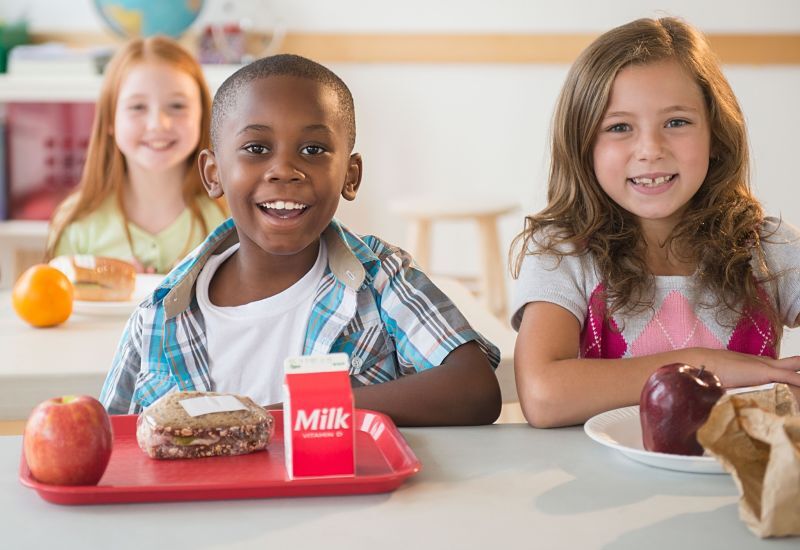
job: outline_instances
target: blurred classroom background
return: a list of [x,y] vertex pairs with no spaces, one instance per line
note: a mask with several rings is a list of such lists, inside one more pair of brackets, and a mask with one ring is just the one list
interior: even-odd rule
[[[708,0],[617,1],[597,2],[526,0],[462,0],[383,2],[360,0],[175,0],[94,0],[4,0],[0,6],[0,52],[9,62],[0,78],[0,119],[3,127],[0,165],[0,287],[7,287],[23,264],[38,260],[46,220],[53,205],[78,179],[91,120],[92,102],[101,82],[95,68],[128,33],[172,32],[204,61],[212,90],[243,61],[274,52],[295,52],[327,64],[349,84],[355,98],[358,130],[356,149],[364,156],[364,181],[357,201],[340,205],[339,218],[360,233],[374,233],[420,254],[427,269],[463,281],[476,278],[483,305],[507,326],[505,302],[512,285],[506,263],[510,241],[522,227],[523,216],[544,206],[548,158],[548,133],[554,102],[572,59],[595,35],[637,17],[679,16],[698,26],[710,37],[745,112],[750,130],[754,188],[770,213],[800,225],[800,201],[796,200],[800,77],[800,2],[789,0]],[[800,355],[800,338],[790,333],[782,353]],[[16,57],[12,46],[19,41],[40,46],[22,48]]]

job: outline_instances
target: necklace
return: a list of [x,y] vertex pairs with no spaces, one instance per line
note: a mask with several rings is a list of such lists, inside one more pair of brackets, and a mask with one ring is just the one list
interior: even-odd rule
[[[127,241],[131,255],[137,265],[137,269],[144,273],[158,273],[157,267],[151,263],[145,262],[140,258],[136,254],[129,225],[132,223],[128,218],[124,206],[122,194],[122,186],[120,186],[117,195],[118,206],[121,214],[123,228]],[[191,249],[192,235],[194,231],[194,219],[192,219],[186,241],[182,250],[178,256],[173,260],[172,264],[166,272],[172,269]]]

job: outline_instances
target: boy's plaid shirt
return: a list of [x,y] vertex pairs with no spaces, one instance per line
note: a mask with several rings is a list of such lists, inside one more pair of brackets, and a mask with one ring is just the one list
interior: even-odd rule
[[[439,365],[452,350],[469,341],[475,340],[495,368],[499,364],[499,349],[475,331],[449,299],[415,266],[407,253],[372,236],[358,237],[334,219],[323,234],[328,250],[328,265],[315,293],[303,347],[303,354],[346,353],[351,357],[350,375],[356,385],[380,383]],[[209,257],[226,249],[238,240],[233,220],[229,219],[209,235],[207,239],[171,272],[149,298],[142,303],[128,321],[101,393],[101,401],[111,414],[135,414],[167,392],[182,390],[212,391],[204,321],[194,293],[195,280]]]

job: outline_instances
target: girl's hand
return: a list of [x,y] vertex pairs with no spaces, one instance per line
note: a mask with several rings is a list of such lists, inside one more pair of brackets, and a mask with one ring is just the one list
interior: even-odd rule
[[156,272],[155,268],[151,266],[146,267],[135,258],[129,262],[134,266],[136,273],[151,274],[157,273]]
[[695,348],[693,352],[698,356],[696,367],[704,366],[718,376],[725,388],[759,385],[772,382],[783,383],[800,388],[800,360],[800,356],[795,356],[778,359],[723,350],[718,350]]

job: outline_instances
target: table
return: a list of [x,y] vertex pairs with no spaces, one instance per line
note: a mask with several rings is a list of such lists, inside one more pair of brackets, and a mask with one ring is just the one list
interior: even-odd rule
[[126,322],[126,317],[93,317],[74,313],[67,322],[59,326],[42,329],[32,328],[17,317],[11,306],[10,291],[0,291],[0,384],[0,420],[12,420],[25,419],[36,404],[50,397],[69,394],[86,394],[98,396]]
[[407,549],[513,549],[517,548],[635,550],[684,549],[797,549],[798,538],[761,541],[738,518],[738,493],[730,476],[674,472],[642,465],[590,440],[580,428],[539,430],[520,423],[479,427],[406,429],[400,430],[421,461],[423,470],[394,492],[376,495],[172,503],[123,504],[72,507],[49,504],[17,481],[21,436],[0,437],[0,521],[4,548],[113,549],[171,548],[240,549],[338,548],[379,550]]
[[[0,421],[25,419],[36,404],[50,397],[71,394],[86,394],[98,397],[110,366],[127,318],[91,316],[74,313],[67,322],[57,327],[38,329],[31,327],[17,317],[11,306],[10,290],[0,292]],[[497,371],[504,402],[515,403],[517,399],[513,370],[514,332],[486,311],[470,293],[455,281],[444,279],[437,282],[479,330],[500,347],[503,359]]]

